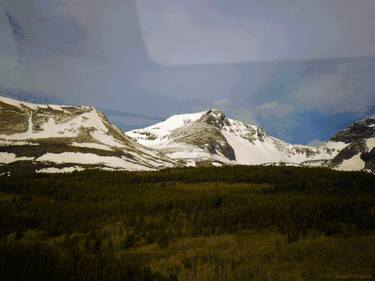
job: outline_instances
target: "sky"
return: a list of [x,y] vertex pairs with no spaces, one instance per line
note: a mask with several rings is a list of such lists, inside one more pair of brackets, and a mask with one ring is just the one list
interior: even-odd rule
[[375,114],[375,0],[159,0],[0,0],[0,94],[32,100],[60,103],[93,105],[101,109],[122,129],[127,130],[150,125],[172,114],[196,112],[212,108],[221,108],[230,117],[261,126],[273,135],[293,143],[318,143],[327,139],[356,120]]

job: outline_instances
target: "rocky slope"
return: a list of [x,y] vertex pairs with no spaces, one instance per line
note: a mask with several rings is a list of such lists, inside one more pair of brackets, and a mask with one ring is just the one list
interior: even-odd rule
[[27,167],[31,167],[37,171],[47,172],[70,171],[93,167],[127,170],[146,170],[163,168],[176,165],[170,159],[133,141],[107,120],[103,114],[92,107],[76,106],[41,105],[17,101],[9,98],[0,97],[0,162],[3,168],[28,163]]
[[372,118],[365,119],[355,123],[348,128],[341,131],[331,138],[331,141],[338,142],[342,142],[346,144],[345,148],[340,151],[340,153],[329,162],[329,167],[340,170],[352,171],[353,170],[362,170],[375,172],[375,117],[370,117]]
[[334,158],[345,145],[342,141],[329,142],[319,147],[289,144],[267,134],[262,128],[239,121],[227,118],[221,110],[213,109],[205,112],[173,116],[165,121],[144,129],[134,130],[126,134],[141,144],[164,153],[169,157],[187,165],[196,166],[201,164],[224,165],[222,164],[267,165],[283,164],[288,165],[301,165],[318,166],[325,165],[329,160]]

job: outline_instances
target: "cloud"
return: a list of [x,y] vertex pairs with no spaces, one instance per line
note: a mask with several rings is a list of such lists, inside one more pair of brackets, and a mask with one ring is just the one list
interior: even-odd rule
[[212,101],[213,106],[218,108],[224,110],[224,111],[232,105],[232,101],[228,98],[225,98],[221,99],[217,99],[213,100],[213,103]]
[[[182,65],[243,62],[245,60],[253,60],[266,54],[279,56],[287,50],[288,44],[286,32],[280,25],[261,18],[249,18],[219,13],[206,3],[199,1],[159,1],[155,6],[146,0],[138,0],[137,4],[142,31],[147,49],[150,56],[156,63],[164,65]],[[269,44],[259,44],[264,40]]]
[[186,1],[164,0],[155,1],[137,0],[138,12],[147,50],[154,61],[164,65],[184,65],[214,63],[232,63],[236,62],[313,59],[375,55],[375,30],[371,27],[374,23],[374,9],[373,0],[363,0],[359,3],[347,0],[303,1],[287,0],[283,1],[275,0],[261,1],[249,0],[227,1],[210,1],[192,0]]
[[310,146],[318,147],[323,144],[325,143],[325,142],[318,139],[314,139],[316,140],[309,141],[308,144]]
[[270,101],[272,102],[267,102],[259,106],[255,109],[256,115],[263,119],[276,118],[282,117],[289,114],[293,111],[293,106],[289,104],[280,104],[279,102],[275,101]]
[[229,94],[234,92],[240,83],[241,73],[236,65],[226,65],[221,67],[203,66],[171,67],[161,66],[157,66],[152,69],[142,71],[138,77],[134,77],[134,83],[139,87],[152,94],[166,96],[184,100],[192,99],[193,100],[200,100],[203,105],[211,106],[211,101],[227,99]]
[[249,124],[253,124],[255,125],[259,124],[257,120],[254,115],[252,110],[244,109],[239,109],[241,110],[237,110],[229,114],[230,116],[236,119]]
[[290,99],[293,100],[297,107],[307,110],[316,110],[335,113],[340,112],[365,113],[375,102],[375,96],[373,83],[368,75],[365,71],[363,78],[355,74],[350,77],[346,75],[342,75],[335,73],[325,75],[321,75],[310,81],[307,81],[299,86],[299,88],[291,94]]

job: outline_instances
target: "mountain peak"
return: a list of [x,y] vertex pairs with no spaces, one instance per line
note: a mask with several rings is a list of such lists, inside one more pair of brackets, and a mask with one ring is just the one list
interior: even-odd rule
[[218,109],[214,108],[207,111],[199,120],[201,122],[203,122],[207,124],[212,125],[219,128],[222,128],[225,124],[227,120],[225,113],[220,109]]
[[214,116],[218,118],[225,118],[225,114],[224,111],[218,108],[213,108],[209,110],[205,113],[208,115],[208,114]]
[[331,138],[332,141],[342,142],[346,143],[350,143],[357,140],[366,139],[370,138],[375,137],[375,119],[374,117],[370,117],[354,123],[349,127],[341,131]]

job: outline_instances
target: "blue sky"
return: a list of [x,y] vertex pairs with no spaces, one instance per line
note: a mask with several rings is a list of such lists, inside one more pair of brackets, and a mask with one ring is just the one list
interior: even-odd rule
[[375,0],[235,0],[161,0],[157,1],[141,0],[0,0],[0,94],[12,93],[25,98],[32,96],[55,102],[93,105],[106,110],[112,120],[125,130],[142,127],[173,114],[199,111],[214,107],[222,108],[229,116],[260,125],[273,135],[295,143],[307,143],[318,140],[324,140],[354,121],[375,113]]

